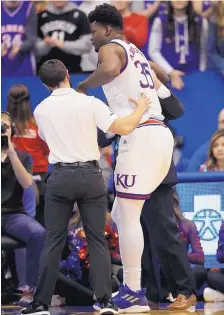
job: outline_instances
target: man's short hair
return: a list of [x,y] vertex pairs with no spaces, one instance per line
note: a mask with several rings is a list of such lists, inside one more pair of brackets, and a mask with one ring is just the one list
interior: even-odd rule
[[67,70],[64,64],[59,60],[55,59],[51,59],[43,63],[39,71],[39,76],[42,83],[49,87],[55,88],[53,87],[59,86],[60,83],[63,82],[66,77],[67,73]]
[[95,10],[89,13],[88,17],[89,23],[96,22],[103,25],[110,25],[110,26],[122,29],[123,27],[123,21],[122,17],[120,13],[115,6],[114,6],[104,3],[104,4],[96,6]]

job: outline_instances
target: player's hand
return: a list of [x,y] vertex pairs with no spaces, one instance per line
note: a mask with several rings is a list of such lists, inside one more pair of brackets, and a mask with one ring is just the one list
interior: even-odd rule
[[20,49],[20,46],[18,46],[14,45],[11,50],[9,54],[9,59],[13,59],[18,53]]
[[184,83],[181,77],[185,75],[185,73],[181,71],[177,70],[173,70],[170,75],[171,81],[171,83],[172,87],[178,89],[176,90],[180,90],[184,87]]
[[1,48],[1,57],[3,57],[7,54],[8,50],[6,43],[3,42]]
[[88,93],[88,89],[85,87],[84,82],[80,82],[77,86],[75,90],[79,93],[86,94],[87,96]]
[[150,103],[150,101],[149,97],[147,97],[143,92],[140,97],[136,100],[132,98],[128,98],[130,99],[128,100],[135,104],[138,109],[140,109],[143,113],[149,109],[151,101]]

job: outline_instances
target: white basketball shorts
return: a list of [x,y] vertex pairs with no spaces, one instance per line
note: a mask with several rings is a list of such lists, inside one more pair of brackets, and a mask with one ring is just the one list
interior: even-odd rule
[[149,198],[151,193],[160,185],[166,176],[170,168],[173,151],[174,142],[172,134],[168,127],[162,122],[154,119],[150,119],[144,123],[139,125],[130,135],[121,137],[120,141],[118,154],[114,177],[116,192],[117,197],[130,199],[145,200]]

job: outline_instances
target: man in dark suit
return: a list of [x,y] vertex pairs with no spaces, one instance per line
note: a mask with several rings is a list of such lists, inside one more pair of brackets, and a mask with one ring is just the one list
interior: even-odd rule
[[[159,263],[167,283],[169,290],[176,299],[174,303],[169,306],[169,309],[176,310],[186,309],[191,306],[191,300],[195,298],[194,292],[196,287],[195,280],[192,273],[188,257],[178,228],[173,209],[173,187],[177,182],[177,176],[175,167],[172,160],[169,172],[164,180],[161,184],[151,195],[150,199],[145,202],[142,211],[141,221],[144,237],[144,249],[142,257],[142,281],[147,290],[147,295],[148,300],[157,303],[161,300],[161,291],[159,279],[158,263],[155,258],[158,257]],[[172,95],[174,97],[168,99],[160,100],[164,115],[167,121],[172,119],[176,119],[181,116],[184,112],[183,106],[177,98]]]
[[[172,310],[180,310],[189,308],[195,302],[196,298],[194,294],[196,285],[190,266],[187,254],[184,247],[183,241],[179,232],[174,215],[173,206],[173,187],[177,182],[177,175],[173,160],[169,172],[162,183],[151,195],[150,199],[145,202],[142,212],[141,221],[144,237],[144,249],[142,259],[142,274],[143,284],[147,290],[146,296],[150,302],[160,303],[161,298],[157,257],[158,257],[161,268],[167,282],[169,290],[177,300],[168,307]],[[184,112],[184,108],[180,101],[171,93],[170,97],[164,99],[160,99],[162,110],[167,122],[179,118]],[[110,145],[114,139],[106,139],[105,135],[99,130],[98,137],[99,146],[104,147]]]

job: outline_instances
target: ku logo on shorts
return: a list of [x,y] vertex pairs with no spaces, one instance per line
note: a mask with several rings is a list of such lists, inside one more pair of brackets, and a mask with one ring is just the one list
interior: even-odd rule
[[116,186],[120,186],[120,184],[123,188],[127,189],[134,186],[135,184],[136,176],[138,175],[130,175],[120,174],[116,174],[117,178],[116,176]]

